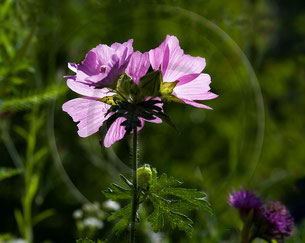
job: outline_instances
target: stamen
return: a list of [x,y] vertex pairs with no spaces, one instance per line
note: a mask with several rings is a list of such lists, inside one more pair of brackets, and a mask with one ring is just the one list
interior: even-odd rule
[[101,65],[100,70],[101,73],[104,73],[106,70],[106,66],[105,65]]

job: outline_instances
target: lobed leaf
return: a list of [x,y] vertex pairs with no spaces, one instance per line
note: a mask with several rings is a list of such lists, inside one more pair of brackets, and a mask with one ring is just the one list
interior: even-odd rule
[[210,205],[206,199],[206,194],[195,189],[182,188],[178,187],[183,183],[173,177],[169,177],[165,174],[162,174],[158,179],[156,169],[152,169],[152,183],[148,191],[149,195],[149,199],[152,203],[154,207],[154,211],[149,215],[148,220],[152,225],[154,232],[160,231],[163,227],[165,218],[169,222],[170,226],[186,232],[189,237],[191,236],[193,230],[192,225],[193,224],[192,220],[182,213],[183,212],[197,209],[201,209],[209,213],[211,213]]
[[192,220],[190,219],[185,215],[179,212],[176,212],[172,210],[171,201],[164,198],[156,194],[150,194],[150,199],[153,204],[154,208],[154,212],[148,217],[148,221],[152,224],[154,232],[160,231],[163,227],[164,223],[164,218],[166,218],[169,222],[172,229],[178,228],[178,229],[186,232],[189,237],[191,236],[193,230],[192,225]]
[[131,199],[131,190],[129,189],[124,188],[116,184],[112,184],[107,190],[103,191],[103,194],[108,198],[114,201],[124,199]]
[[166,187],[168,188],[163,188],[160,192],[161,195],[171,195],[183,199],[187,202],[188,208],[189,206],[188,210],[197,209],[201,209],[211,214],[211,210],[209,202],[206,199],[206,194],[195,189],[180,188],[176,188]]
[[156,192],[166,187],[181,186],[179,185],[184,184],[173,177],[169,177],[164,173],[162,174],[160,178],[157,178],[156,170],[154,168],[153,170],[153,182],[150,189],[152,192]]
[[117,222],[112,230],[113,233],[117,235],[121,234],[122,232],[126,230],[129,225],[130,219],[131,217],[132,205],[130,202],[128,205],[115,212],[113,212],[111,216],[108,219],[108,221],[113,221],[111,220],[119,219],[119,221]]

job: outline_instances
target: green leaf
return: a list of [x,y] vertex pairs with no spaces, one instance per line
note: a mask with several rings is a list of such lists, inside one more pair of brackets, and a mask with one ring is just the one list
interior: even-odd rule
[[24,231],[25,227],[24,220],[23,216],[20,210],[19,209],[15,209],[14,212],[15,220],[16,220],[19,231],[23,237],[24,235],[25,232]]
[[166,187],[168,188],[163,188],[159,193],[162,195],[170,195],[181,198],[188,202],[188,203],[181,201],[180,200],[180,205],[183,206],[182,203],[186,203],[184,204],[188,206],[185,208],[189,210],[196,209],[201,209],[211,214],[211,210],[209,202],[206,199],[206,194],[195,189],[180,188],[176,188]]
[[95,243],[95,242],[87,238],[83,239],[80,239],[76,240],[76,243]]
[[[76,240],[76,243],[95,243],[95,242],[87,238],[83,239],[80,239]],[[106,240],[98,240],[97,243],[105,243],[108,241]]]
[[174,89],[178,82],[179,81],[174,81],[176,82],[162,82],[160,85],[160,92],[162,96],[164,96],[171,95]]
[[164,172],[159,179],[158,177],[157,179],[156,169],[155,172],[153,170],[153,183],[151,186],[151,190],[152,192],[156,192],[165,187],[168,187],[179,186],[183,183],[173,177],[168,177]]
[[172,94],[174,89],[176,86],[178,82],[179,81],[174,81],[176,82],[162,82],[160,86],[160,90],[161,98],[164,100],[176,102],[180,103],[184,103],[184,102]]
[[154,204],[153,202],[154,209],[153,213],[149,215],[148,220],[152,225],[154,232],[157,232],[161,230],[164,226],[164,218],[163,213],[161,209],[156,202]]
[[37,93],[24,96],[24,97],[13,98],[9,100],[4,100],[2,104],[0,104],[0,111],[4,112],[9,111],[17,111],[30,109],[36,104],[40,104],[51,100],[56,98],[59,94],[60,95],[64,94],[67,90],[68,89],[64,86],[60,86],[62,87],[51,87]]
[[1,32],[0,35],[1,33],[0,43],[2,42],[3,45],[6,50],[7,53],[10,58],[13,58],[15,54],[15,50],[12,44],[7,36],[4,32]]
[[0,167],[0,181],[1,181],[8,178],[12,177],[20,173],[21,171],[17,169],[8,168],[4,167]]
[[28,35],[23,42],[22,46],[18,49],[17,55],[15,56],[15,60],[18,61],[23,60],[23,59],[27,53],[28,50],[34,36],[34,34],[36,30],[36,25],[34,25],[31,29],[31,30],[28,34]]
[[55,214],[55,210],[53,209],[49,209],[47,210],[46,210],[40,213],[34,217],[32,221],[33,221],[33,226],[34,226],[40,222],[54,215]]
[[116,234],[117,235],[121,234],[122,232],[126,230],[129,225],[130,220],[131,216],[132,205],[130,202],[128,205],[115,212],[113,212],[111,216],[108,219],[108,221],[113,221],[111,220],[119,219],[119,221],[117,222],[112,230],[112,232]]
[[132,189],[133,185],[124,175],[120,174],[120,180],[124,183],[130,188]]
[[103,191],[103,194],[108,198],[114,201],[124,199],[131,199],[132,195],[131,194],[131,189],[129,188],[127,189],[116,184],[112,184],[107,190]]
[[11,0],[6,0],[4,4],[2,1],[1,5],[2,5],[0,12],[0,19],[3,20],[5,18],[8,11],[10,7],[13,3],[15,1]]
[[49,150],[49,148],[45,146],[46,147],[43,147],[36,152],[35,153],[33,157],[33,163],[41,163],[41,162],[46,155],[48,154]]
[[139,86],[141,93],[144,97],[151,97],[153,98],[159,96],[160,89],[160,85],[162,82],[162,74],[160,70],[156,70],[158,71],[148,73],[140,79]]
[[199,209],[203,210],[209,213],[211,213],[210,205],[206,199],[206,194],[195,189],[191,189],[178,187],[183,183],[173,177],[169,177],[165,174],[162,174],[160,178],[157,177],[157,172],[154,168],[152,171],[152,183],[148,191],[149,195],[149,199],[152,203],[154,207],[154,211],[149,215],[148,220],[152,225],[155,232],[160,231],[163,227],[164,221],[168,221],[172,228],[178,228],[178,229],[186,232],[189,237],[192,233],[192,227],[193,221],[184,214],[182,212]]
[[24,199],[24,207],[28,209],[31,208],[32,203],[35,196],[37,192],[39,184],[40,176],[39,174],[34,174],[30,179],[30,184],[28,185]]
[[135,102],[136,97],[137,97],[139,92],[139,88],[137,85],[127,74],[123,73],[118,79],[117,81],[117,85],[116,90],[119,95],[123,100],[128,101],[131,103]]
[[193,223],[191,219],[190,219],[185,215],[181,213],[173,211],[171,205],[171,201],[164,198],[156,194],[151,194],[150,197],[151,202],[152,202],[155,209],[153,213],[148,217],[148,221],[152,223],[153,230],[156,232],[160,231],[163,227],[164,221],[163,223],[163,218],[166,218],[169,222],[172,229],[178,228],[178,229],[186,232],[189,237],[191,236],[193,230],[192,225]]

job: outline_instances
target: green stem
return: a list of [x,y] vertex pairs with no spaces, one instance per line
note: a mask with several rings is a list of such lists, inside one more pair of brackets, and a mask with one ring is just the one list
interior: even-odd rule
[[245,224],[242,230],[242,238],[241,243],[250,243],[250,237],[249,233],[250,233],[248,228],[247,228]]
[[130,241],[131,243],[135,243],[136,236],[135,238],[136,230],[136,216],[138,205],[138,188],[137,169],[137,129],[134,129],[133,134],[133,154],[132,152],[133,158],[132,166],[133,172],[133,192],[132,207],[131,226]]
[[245,220],[243,228],[241,233],[242,235],[241,243],[251,243],[253,240],[251,236],[252,223],[253,219],[254,212],[252,208],[246,217],[246,220]]

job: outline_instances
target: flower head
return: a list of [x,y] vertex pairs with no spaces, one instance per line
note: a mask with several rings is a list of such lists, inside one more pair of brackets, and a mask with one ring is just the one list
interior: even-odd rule
[[[156,123],[166,122],[173,125],[168,116],[163,113],[163,100],[169,100],[192,105],[197,107],[211,109],[207,106],[198,103],[193,100],[206,100],[218,97],[209,91],[210,75],[201,73],[205,65],[205,59],[200,57],[193,57],[185,54],[179,45],[178,39],[173,36],[167,36],[164,42],[157,48],[145,53],[133,52],[132,39],[122,44],[116,42],[110,46],[100,45],[90,50],[81,64],[69,63],[68,67],[76,74],[72,76],[65,76],[69,88],[83,97],[70,100],[62,105],[63,110],[71,116],[74,122],[78,122],[78,134],[82,137],[86,137],[98,132],[102,126],[108,125],[108,129],[104,139],[104,145],[108,147],[128,134],[142,129],[145,121]],[[154,71],[148,72],[150,65]]]
[[[126,110],[122,109],[123,103],[127,106],[128,102],[119,100],[114,103],[114,96],[118,94],[118,90],[114,90],[109,88],[96,88],[96,86],[89,85],[86,83],[78,81],[77,76],[75,79],[68,77],[67,84],[69,88],[75,92],[84,96],[85,97],[70,100],[63,104],[62,109],[72,117],[74,122],[78,122],[78,133],[80,137],[86,137],[98,132],[101,126],[113,115],[119,111],[111,108],[118,107],[125,112]],[[149,67],[148,57],[148,53],[134,52],[126,68],[126,72],[128,76],[122,76],[128,80],[123,79],[123,84],[121,85],[137,87],[136,83],[147,71]],[[104,139],[104,143],[105,147],[110,147],[115,142],[123,138],[126,133],[126,128],[120,125],[128,119],[123,116],[119,116],[114,120],[110,124]],[[136,125],[138,130],[142,129],[145,121],[160,123],[160,119],[154,116],[148,117],[140,117],[137,121]],[[121,88],[122,93],[128,88]],[[156,107],[160,107],[163,104],[157,104]],[[128,97],[123,97],[123,99],[128,99]],[[130,108],[129,105],[126,109]],[[154,102],[159,102],[155,100]]]
[[266,230],[265,234],[267,238],[271,239],[275,239],[280,241],[284,239],[284,237],[288,237],[291,236],[294,229],[294,221],[290,213],[286,208],[286,207],[279,202],[275,202],[271,201],[268,205],[264,205],[262,209],[262,214],[266,225],[265,226]]
[[237,209],[245,211],[249,211],[252,209],[257,211],[258,210],[261,208],[262,204],[261,200],[255,196],[252,192],[245,190],[237,191],[233,190],[235,191],[231,194],[229,194],[229,204],[233,207],[237,208]]
[[[251,239],[258,237],[266,240],[269,242],[276,239],[278,243],[283,242],[284,238],[291,236],[294,228],[294,221],[291,215],[284,205],[279,202],[275,202],[271,201],[268,203],[262,204],[262,201],[258,198],[251,192],[242,190],[243,191],[235,191],[231,194],[229,194],[229,204],[239,210],[241,217],[250,232]],[[251,214],[251,209],[254,214]]]

